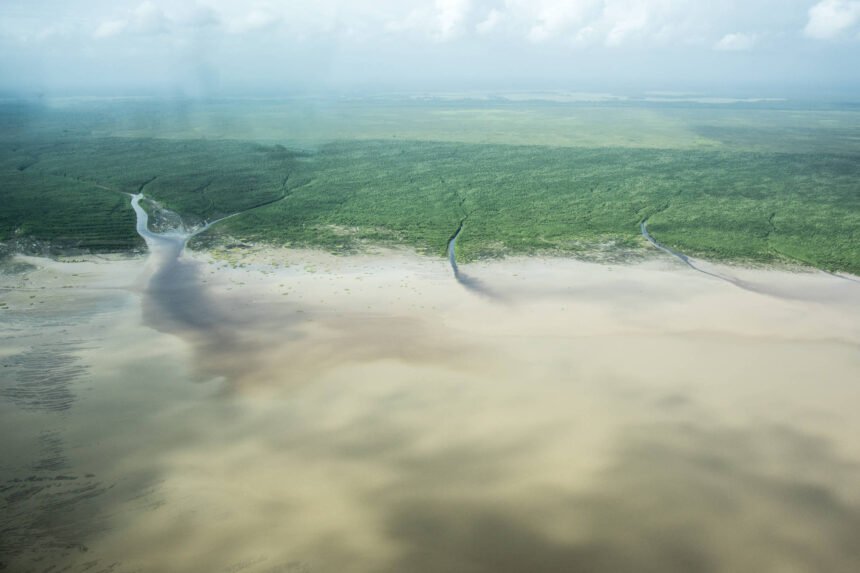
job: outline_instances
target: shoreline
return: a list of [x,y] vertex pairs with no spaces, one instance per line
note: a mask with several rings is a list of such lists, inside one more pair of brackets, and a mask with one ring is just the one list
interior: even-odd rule
[[[405,245],[368,244],[355,251],[340,252],[312,247],[296,247],[236,240],[202,248],[186,245],[183,252],[205,257],[222,258],[237,262],[236,254],[251,253],[256,257],[260,252],[273,255],[285,252],[305,252],[342,258],[371,256],[381,253],[403,254],[431,261],[443,260],[450,261],[450,250],[438,255],[423,253]],[[636,250],[615,251],[603,249],[595,249],[577,254],[562,252],[546,252],[531,254],[509,254],[482,258],[465,262],[457,260],[457,265],[469,268],[506,261],[520,262],[537,260],[546,261],[572,261],[607,266],[640,264],[655,260],[676,258],[680,267],[685,265],[675,254],[662,253],[650,244],[644,244]],[[686,258],[698,264],[729,269],[802,273],[824,273],[848,280],[860,282],[860,275],[844,271],[830,271],[786,256],[779,260],[767,262],[754,259],[705,259],[685,254]],[[0,277],[4,262],[16,259],[45,259],[63,263],[102,260],[121,260],[146,258],[150,252],[147,248],[99,252],[81,251],[74,249],[62,249],[58,252],[49,254],[45,252],[55,248],[49,246],[37,253],[25,251],[9,250],[0,260]],[[148,231],[152,234],[162,237],[177,237],[183,234],[169,231],[164,233]],[[188,235],[188,240],[197,239],[202,229]]]
[[[338,253],[312,248],[299,248],[243,243],[241,247],[228,248],[214,247],[203,249],[184,248],[180,257],[226,268],[252,268],[270,270],[281,268],[297,260],[311,264],[330,264],[336,261],[354,261],[401,260],[435,267],[440,265],[450,270],[450,254],[437,257],[417,252],[407,247],[370,247],[360,252]],[[462,263],[457,261],[458,271],[463,271],[537,265],[559,266],[580,265],[587,269],[626,267],[633,269],[641,267],[658,266],[682,271],[686,268],[692,273],[703,273],[698,269],[690,269],[689,265],[670,255],[644,252],[642,257],[620,261],[595,261],[591,259],[564,255],[514,255]],[[21,269],[5,272],[3,267],[23,265],[34,267],[59,269],[79,265],[87,267],[110,264],[143,265],[150,256],[150,251],[51,255],[12,253],[0,265],[0,291],[27,287],[14,278],[29,271]],[[820,275],[860,283],[860,276],[844,273],[834,273],[815,267],[792,263],[756,264],[747,262],[718,263],[687,257],[697,264],[725,273],[756,274],[766,273],[806,276]],[[63,288],[54,284],[43,288]],[[727,280],[723,277],[711,277],[715,280]]]
[[[847,301],[860,302],[860,288],[851,281],[817,269],[708,265],[709,269],[731,277],[743,287],[689,269],[678,260],[658,255],[633,262],[607,264],[562,257],[513,257],[464,264],[460,272],[483,289],[464,285],[453,275],[447,259],[426,256],[407,249],[377,249],[359,254],[340,255],[318,250],[253,246],[233,252],[184,250],[175,261],[184,267],[191,265],[197,269],[192,283],[183,282],[183,288],[200,289],[200,294],[211,293],[217,303],[223,295],[259,291],[266,297],[275,294],[286,299],[291,295],[290,280],[322,283],[323,300],[342,300],[335,287],[347,276],[362,275],[367,279],[376,274],[390,278],[391,285],[402,281],[403,277],[416,276],[435,285],[443,298],[453,293],[470,298],[487,298],[486,304],[504,307],[527,305],[544,298],[557,299],[564,305],[600,301],[600,293],[588,289],[605,288],[608,303],[618,290],[635,289],[662,299],[669,292],[679,297],[702,291],[737,292],[736,295],[840,305]],[[18,255],[12,259],[26,269],[15,274],[0,273],[0,291],[4,304],[0,310],[23,309],[40,304],[41,293],[59,296],[76,292],[121,289],[145,295],[150,281],[161,260],[160,255],[75,256],[72,260]],[[373,293],[365,293],[365,300],[355,300],[355,310],[376,305]],[[315,299],[310,291],[295,299],[303,302]],[[350,312],[348,298],[337,305],[348,304],[337,312]],[[670,278],[671,282],[656,290],[656,286]],[[587,295],[581,301],[578,294],[583,292]]]

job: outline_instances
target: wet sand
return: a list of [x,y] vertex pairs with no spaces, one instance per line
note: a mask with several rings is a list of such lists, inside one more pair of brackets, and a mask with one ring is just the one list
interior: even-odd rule
[[30,272],[0,275],[0,338],[0,449],[0,561],[11,571],[243,571],[278,572],[477,571],[856,571],[860,565],[860,384],[860,287],[824,273],[718,268],[758,290],[747,290],[693,271],[667,256],[634,265],[610,266],[555,259],[518,259],[461,266],[468,276],[493,289],[493,298],[468,290],[454,280],[447,262],[396,251],[344,258],[305,251],[252,249],[228,255],[185,254],[163,284],[154,278],[162,267],[145,258],[60,263],[30,258]]

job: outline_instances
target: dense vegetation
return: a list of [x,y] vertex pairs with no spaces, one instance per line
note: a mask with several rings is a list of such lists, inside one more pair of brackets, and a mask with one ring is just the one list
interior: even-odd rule
[[289,178],[301,156],[278,145],[265,146],[251,143],[223,141],[210,142],[62,136],[56,139],[31,138],[5,142],[0,149],[0,188],[4,207],[0,213],[0,241],[31,251],[79,249],[106,252],[126,250],[144,245],[135,232],[135,220],[127,195],[145,189],[146,196],[181,214],[188,224],[197,224],[282,199],[295,181]]
[[[13,124],[2,139],[0,242],[27,237],[62,243],[73,241],[96,250],[118,250],[137,243],[125,193],[140,191],[194,223],[244,211],[210,230],[208,241],[239,239],[349,251],[368,243],[404,245],[432,254],[443,254],[450,235],[464,222],[457,255],[465,260],[511,254],[549,253],[581,256],[594,251],[643,247],[637,223],[648,217],[650,232],[662,242],[687,253],[716,259],[766,262],[791,259],[833,270],[860,272],[860,128],[857,112],[798,113],[779,110],[741,110],[733,117],[706,107],[697,123],[695,110],[663,110],[666,121],[660,124],[660,114],[649,109],[623,109],[618,116],[658,127],[638,137],[610,121],[610,138],[601,146],[595,123],[589,136],[568,137],[566,145],[534,145],[534,129],[522,140],[531,144],[494,143],[463,141],[457,132],[444,142],[437,126],[429,126],[426,140],[352,138],[325,144],[301,145],[290,132],[280,139],[291,146],[224,139],[155,138],[116,134],[105,128],[105,120],[72,119],[29,122],[27,126],[13,125],[18,115],[0,114],[0,121]],[[581,108],[557,106],[523,111],[528,117],[563,118],[565,108],[579,118]],[[505,126],[502,115],[472,126],[471,138],[496,133]],[[445,108],[439,117],[487,117],[488,111]],[[683,132],[682,145],[666,145],[672,132]],[[522,125],[523,118],[512,111],[509,127]],[[408,130],[418,130],[420,121],[413,118]],[[550,141],[563,141],[556,125],[554,134]],[[429,117],[430,111],[421,109],[417,117]]]
[[725,151],[557,148],[413,142],[355,142],[327,145],[318,151],[310,183],[295,192],[290,199],[225,222],[220,231],[267,241],[345,247],[356,241],[405,243],[438,254],[463,218],[466,222],[458,244],[458,255],[468,259],[517,253],[581,254],[601,245],[632,246],[639,242],[638,222],[649,217],[651,231],[663,241],[694,254],[721,259],[772,261],[785,256],[831,268],[860,269],[860,161],[835,155],[737,153]]
[[107,189],[135,194],[145,187],[145,194],[192,219],[209,220],[264,204],[283,197],[286,192],[293,163],[301,156],[280,146],[266,146],[243,142],[219,141],[212,142],[114,138],[65,139],[48,147],[32,147],[33,165],[27,170],[96,184]]
[[5,243],[5,248],[39,253],[66,252],[75,250],[104,252],[121,251],[143,247],[143,242],[136,233],[134,213],[128,208],[128,200],[125,196],[100,189],[91,184],[28,170],[33,157],[6,146],[0,156],[0,242]]

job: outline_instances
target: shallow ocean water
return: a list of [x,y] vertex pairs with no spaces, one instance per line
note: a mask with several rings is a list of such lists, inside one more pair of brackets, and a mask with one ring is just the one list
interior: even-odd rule
[[728,269],[763,288],[755,293],[690,271],[668,259],[621,267],[556,260],[508,260],[463,269],[498,294],[492,298],[464,289],[453,280],[444,262],[398,253],[350,258],[286,251],[272,254],[277,265],[252,262],[238,269],[200,255],[182,258],[166,282],[149,282],[159,269],[141,259],[63,264],[34,260],[42,269],[3,277],[4,300],[0,381],[1,491],[0,561],[10,571],[652,571],[856,571],[860,563],[860,425],[854,411],[860,394],[860,294],[855,284],[822,274]]

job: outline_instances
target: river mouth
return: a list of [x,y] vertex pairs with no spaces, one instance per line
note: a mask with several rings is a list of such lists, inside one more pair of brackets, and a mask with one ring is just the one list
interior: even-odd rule
[[460,267],[457,261],[456,249],[457,241],[463,231],[464,225],[462,222],[449,240],[447,252],[449,264],[455,280],[463,287],[473,293],[491,299],[500,300],[500,295],[484,282],[477,278],[463,271]]
[[[465,293],[446,262],[394,252],[340,258],[310,251],[255,249],[231,256],[170,250],[169,240],[161,254],[144,260],[59,263],[27,258],[36,269],[2,281],[36,290],[5,291],[0,426],[3,433],[4,540],[0,560],[11,570],[62,568],[125,571],[540,571],[737,570],[782,571],[815,562],[825,571],[854,571],[860,561],[855,537],[860,517],[860,423],[854,413],[860,369],[860,303],[855,285],[823,274],[735,270],[744,280],[807,295],[806,299],[763,296],[690,271],[662,258],[637,265],[606,266],[561,260],[517,259],[468,266],[469,274],[500,292],[507,304]],[[30,367],[39,356],[51,356],[51,370],[61,374],[42,394],[21,394],[21,372],[42,385]],[[114,288],[132,285],[148,264],[144,290]]]
[[[223,335],[219,333],[218,325],[223,322],[218,311],[209,299],[205,286],[201,281],[198,264],[182,256],[188,241],[194,234],[178,231],[158,233],[149,230],[147,213],[140,204],[144,196],[140,193],[132,196],[131,204],[137,216],[137,232],[145,240],[148,250],[146,269],[142,277],[143,287],[143,314],[145,323],[163,332],[187,336],[207,335],[221,339]],[[220,343],[228,346],[229,339]]]

